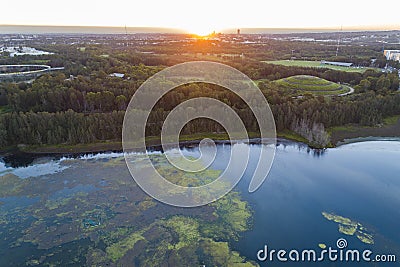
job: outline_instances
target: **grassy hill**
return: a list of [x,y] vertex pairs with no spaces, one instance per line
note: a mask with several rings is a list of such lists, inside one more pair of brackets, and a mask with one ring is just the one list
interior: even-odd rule
[[290,77],[286,78],[275,81],[275,83],[282,87],[293,91],[293,93],[300,95],[306,93],[310,93],[318,95],[338,95],[348,93],[351,89],[347,86],[343,85],[332,82],[318,77],[305,75],[297,75]]

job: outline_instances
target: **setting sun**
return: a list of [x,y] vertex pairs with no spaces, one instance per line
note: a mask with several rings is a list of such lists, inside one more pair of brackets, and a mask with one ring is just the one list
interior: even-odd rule
[[188,33],[193,34],[200,36],[205,36],[209,35],[215,31],[217,30],[210,25],[204,24],[195,24],[185,28],[184,31]]

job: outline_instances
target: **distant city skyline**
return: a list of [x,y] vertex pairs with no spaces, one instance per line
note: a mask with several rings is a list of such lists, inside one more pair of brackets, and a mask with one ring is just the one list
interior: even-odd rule
[[[297,1],[258,1],[252,0],[239,2],[207,0],[190,4],[176,0],[168,1],[135,1],[118,0],[103,2],[90,0],[86,1],[71,0],[61,3],[48,0],[19,0],[17,5],[9,1],[2,4],[2,10],[8,10],[0,15],[0,25],[36,25],[79,26],[138,27],[163,28],[172,29],[177,32],[184,32],[204,35],[213,32],[225,32],[229,29],[258,28],[323,29],[340,30],[341,26],[345,30],[385,30],[400,29],[400,21],[397,13],[383,8],[379,5],[372,5],[364,1],[354,1],[340,0],[328,2],[315,0]],[[384,6],[398,6],[397,0],[389,0],[384,2]]]

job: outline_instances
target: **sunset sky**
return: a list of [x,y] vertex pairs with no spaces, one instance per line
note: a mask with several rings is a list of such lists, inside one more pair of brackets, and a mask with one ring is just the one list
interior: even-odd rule
[[316,0],[296,1],[281,0],[277,1],[260,0],[236,1],[205,0],[199,1],[149,1],[115,0],[111,1],[75,0],[64,1],[44,0],[20,0],[16,1],[6,1],[1,4],[2,13],[0,17],[0,24],[17,25],[56,25],[79,26],[103,26],[160,27],[181,29],[191,33],[204,34],[229,28],[333,28],[338,29],[342,26],[346,28],[360,27],[374,29],[387,29],[400,28],[400,21],[398,13],[398,0],[391,0],[376,2],[343,0],[327,1]]

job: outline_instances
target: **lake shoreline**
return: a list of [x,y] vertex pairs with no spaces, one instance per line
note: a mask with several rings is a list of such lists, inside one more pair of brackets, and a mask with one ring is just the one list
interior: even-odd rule
[[[34,157],[39,156],[47,156],[74,157],[89,154],[107,153],[112,152],[119,153],[123,152],[122,142],[116,141],[109,141],[107,142],[103,142],[86,144],[66,145],[52,145],[36,146],[20,145],[16,147],[8,147],[0,150],[0,157],[10,157],[23,154],[30,155]],[[400,141],[400,136],[360,136],[345,138],[338,140],[331,146],[321,148],[312,146],[307,140],[291,132],[285,132],[277,135],[276,143],[294,142],[306,146],[310,149],[317,150],[324,150],[329,148],[333,148],[348,144],[369,141]],[[222,144],[230,142],[227,135],[223,134],[214,134],[210,135],[202,135],[184,136],[183,141],[180,142],[180,146],[187,147],[198,145],[201,140],[205,138],[210,138],[214,140],[216,144]],[[161,151],[162,147],[160,141],[156,138],[152,137],[147,141],[147,147],[151,150],[157,150]],[[249,144],[259,144],[261,139],[254,134],[249,134]]]
[[[0,150],[0,157],[21,153],[36,155],[64,155],[69,156],[95,153],[116,152],[123,152],[122,141],[107,141],[103,142],[85,144],[67,145],[69,144],[51,145],[21,145],[7,148]],[[225,143],[229,142],[229,136],[225,134],[217,134],[205,134],[185,135],[180,138],[180,144],[186,146],[197,145],[203,138],[209,138],[213,140],[217,143]],[[304,138],[294,133],[287,131],[277,134],[277,141],[279,139],[292,141],[304,144],[310,146]],[[160,138],[156,137],[149,137],[146,141],[147,148],[148,147],[155,150],[161,150],[161,145]],[[256,133],[248,133],[250,143],[257,143],[260,139]]]
[[[69,151],[47,152],[43,151],[39,152],[33,152],[18,150],[10,151],[7,153],[0,154],[0,158],[6,165],[14,167],[21,166],[28,166],[37,159],[42,158],[51,158],[57,160],[63,158],[77,158],[94,155],[105,154],[109,154],[113,153],[122,155],[123,151],[122,149],[109,149],[107,150],[83,151]],[[296,144],[300,147],[311,149],[307,144],[298,141],[281,138],[277,138],[275,143],[282,145]],[[201,140],[192,140],[190,141],[184,141],[180,143],[180,148],[191,148],[197,146]],[[163,151],[163,147],[159,144],[148,146],[148,151],[152,152]],[[253,145],[261,144],[261,140],[258,138],[252,138],[246,143]],[[216,145],[228,144],[232,143],[228,140],[215,140]],[[316,153],[324,150],[322,149],[315,149]],[[241,142],[241,140],[232,140],[233,143],[237,142]]]
[[[369,127],[354,125],[349,125],[337,127],[331,127],[328,131],[331,137],[331,143],[325,147],[314,147],[308,140],[292,131],[286,130],[277,132],[277,139],[285,139],[291,141],[302,143],[312,149],[318,150],[337,147],[344,144],[360,141],[393,139],[400,138],[400,115],[385,118],[383,125],[379,127]],[[115,141],[109,140],[101,142],[85,144],[77,144],[71,145],[67,144],[49,145],[24,145],[12,146],[0,149],[0,157],[3,157],[15,154],[22,153],[44,155],[70,155],[111,152],[123,152],[122,141]],[[202,139],[207,138],[220,142],[226,142],[229,138],[228,134],[218,133],[201,133],[197,134],[180,136],[180,143],[184,145],[194,145],[199,143]],[[149,148],[160,147],[161,142],[159,137],[151,136],[146,138],[146,143]],[[248,132],[249,140],[251,140],[259,138],[259,134],[252,132]]]

